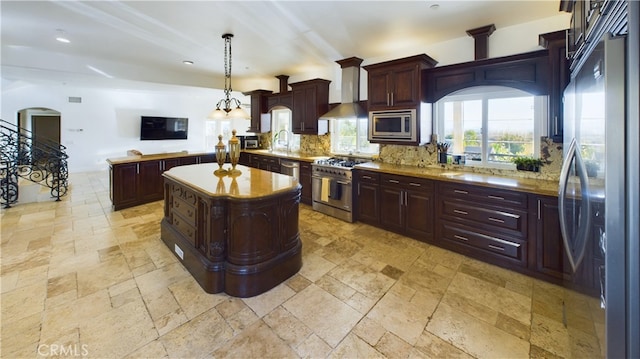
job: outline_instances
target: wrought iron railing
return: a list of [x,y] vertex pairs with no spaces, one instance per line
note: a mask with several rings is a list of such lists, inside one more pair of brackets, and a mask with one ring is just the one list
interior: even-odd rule
[[4,120],[0,120],[0,202],[7,208],[17,202],[19,190],[18,185],[18,177],[23,178],[50,188],[51,195],[57,201],[68,192],[68,172],[66,147],[46,138],[35,136],[33,132],[19,127]]

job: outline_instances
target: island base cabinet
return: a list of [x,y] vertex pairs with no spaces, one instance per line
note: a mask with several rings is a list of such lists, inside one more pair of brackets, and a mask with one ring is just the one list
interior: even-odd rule
[[[206,292],[211,293],[225,292],[236,297],[251,297],[268,291],[299,271],[302,265],[302,246],[299,233],[299,209],[301,186],[297,185],[292,190],[268,195],[262,198],[253,198],[213,196],[205,192],[199,192],[187,185],[167,178],[165,182],[165,216],[161,224],[161,238]],[[259,171],[252,169],[251,174],[257,177]]]

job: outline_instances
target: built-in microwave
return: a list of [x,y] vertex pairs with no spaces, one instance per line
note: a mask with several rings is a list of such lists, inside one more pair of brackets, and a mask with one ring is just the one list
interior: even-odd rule
[[418,140],[418,121],[415,108],[405,110],[396,110],[374,111],[369,112],[368,141],[374,141],[414,142]]

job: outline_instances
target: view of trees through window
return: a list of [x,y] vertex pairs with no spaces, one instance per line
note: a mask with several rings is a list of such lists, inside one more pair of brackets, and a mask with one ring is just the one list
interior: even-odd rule
[[538,103],[541,99],[518,90],[512,89],[500,89],[490,88],[493,90],[485,91],[481,90],[450,95],[442,99],[438,103],[437,117],[439,137],[450,144],[449,154],[466,154],[467,164],[479,164],[483,165],[511,163],[512,159],[517,156],[530,156],[537,157],[539,125],[542,121],[536,120],[543,115],[542,107]]
[[377,154],[379,150],[379,145],[370,143],[367,139],[367,134],[368,118],[357,118],[336,119],[333,120],[333,128],[331,132],[331,140],[332,152],[336,154]]

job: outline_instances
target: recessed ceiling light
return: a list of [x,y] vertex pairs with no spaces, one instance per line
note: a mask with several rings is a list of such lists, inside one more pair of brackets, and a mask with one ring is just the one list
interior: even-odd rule
[[56,39],[58,41],[64,43],[70,43],[70,41],[65,35],[65,34],[64,30],[60,29],[56,29],[57,34]]
[[428,7],[432,10],[436,10],[439,9],[440,5],[436,3],[429,6],[431,7]]
[[183,64],[188,65],[193,65],[194,63],[194,62],[189,60],[185,60],[184,59]]

